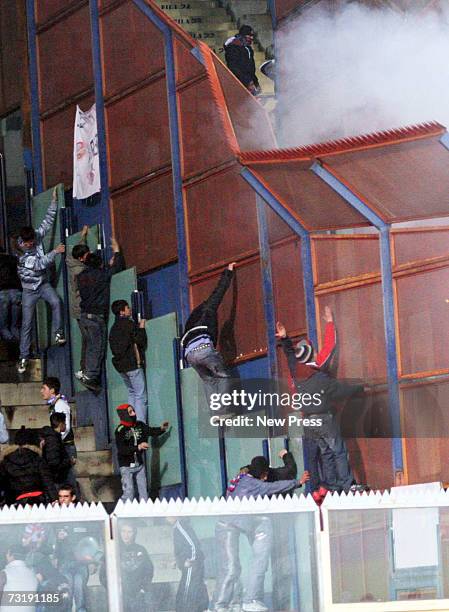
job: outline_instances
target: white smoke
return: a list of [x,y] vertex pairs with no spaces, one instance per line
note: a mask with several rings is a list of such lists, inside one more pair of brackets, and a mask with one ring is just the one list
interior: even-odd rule
[[449,127],[449,9],[425,13],[417,11],[405,14],[387,8],[377,9],[354,3],[346,4],[336,13],[330,13],[322,4],[310,8],[292,22],[278,35],[277,46],[280,91],[278,107],[281,146],[296,146],[434,120]]

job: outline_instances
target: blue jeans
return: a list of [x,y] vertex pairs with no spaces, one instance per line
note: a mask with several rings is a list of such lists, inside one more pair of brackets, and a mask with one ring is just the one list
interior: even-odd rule
[[105,354],[106,344],[106,320],[100,316],[94,315],[88,315],[82,312],[80,320],[80,326],[85,344],[85,367],[84,374],[91,379],[98,379],[101,373],[101,369]]
[[230,392],[232,386],[230,373],[224,362],[222,355],[211,345],[202,349],[194,351],[188,352],[186,356],[186,360],[189,365],[193,367],[203,381],[208,405],[210,408],[210,399],[212,394],[217,393],[221,394]]
[[39,299],[45,300],[50,306],[52,313],[52,337],[58,332],[62,331],[62,307],[61,302],[54,288],[48,283],[42,283],[37,289],[33,290],[24,288],[22,294],[22,325],[20,341],[20,359],[29,357],[32,333],[32,329],[33,317],[36,305]]
[[133,406],[137,416],[137,419],[146,423],[148,419],[148,401],[146,387],[145,373],[142,367],[134,370],[123,373],[119,373],[128,391],[128,403]]
[[121,499],[124,503],[127,499],[131,501],[135,499],[134,476],[135,477],[140,500],[148,501],[148,493],[145,468],[143,464],[133,467],[120,467],[122,490]]
[[3,340],[10,341],[19,341],[20,335],[19,324],[21,305],[21,292],[16,289],[6,289],[0,291],[0,336]]

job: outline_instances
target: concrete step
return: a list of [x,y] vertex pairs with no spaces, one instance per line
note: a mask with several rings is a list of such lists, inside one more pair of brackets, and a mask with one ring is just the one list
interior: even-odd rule
[[203,19],[212,20],[216,19],[220,21],[232,21],[228,13],[222,8],[209,8],[199,7],[201,8],[177,9],[164,10],[168,15],[174,19],[180,18],[193,19]]
[[78,427],[74,428],[75,440],[75,445],[79,453],[80,452],[96,452],[95,439],[95,434],[93,426],[85,426],[83,427]]
[[19,406],[42,405],[42,398],[40,394],[41,384],[40,382],[21,382],[17,384],[13,383],[0,383],[0,402],[2,406]]
[[[41,399],[40,405],[10,406],[4,406],[3,411],[6,427],[10,430],[18,430],[23,426],[34,429],[41,428],[49,424],[49,413],[47,404],[43,404]],[[72,423],[76,425],[76,405],[71,403]]]
[[77,478],[81,491],[82,499],[89,502],[117,502],[122,493],[120,477],[115,475],[104,477],[81,477]]
[[208,33],[213,32],[215,33],[224,31],[226,32],[233,31],[233,26],[232,22],[225,22],[221,21],[213,22],[205,22],[195,23],[191,20],[182,18],[183,19],[175,19],[176,23],[181,26],[186,30],[190,32],[203,32]]
[[78,452],[78,456],[76,466],[75,466],[77,477],[81,478],[84,477],[107,477],[113,475],[112,454],[110,450],[106,450],[104,451],[84,451]]
[[42,374],[41,359],[31,359],[29,363],[27,370],[24,374],[18,374],[16,367],[18,362],[14,361],[4,361],[0,362],[0,379],[1,383],[37,382],[42,381]]

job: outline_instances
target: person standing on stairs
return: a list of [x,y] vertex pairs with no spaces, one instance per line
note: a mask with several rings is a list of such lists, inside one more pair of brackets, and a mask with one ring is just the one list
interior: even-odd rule
[[258,95],[260,92],[260,87],[256,72],[254,57],[254,51],[252,47],[254,39],[254,31],[252,27],[248,25],[242,25],[236,35],[228,39],[224,44],[225,58],[227,66],[238,79],[248,90],[253,95]]
[[65,244],[60,244],[49,253],[45,254],[43,243],[45,237],[52,228],[56,219],[57,209],[57,197],[55,188],[52,195],[52,199],[45,217],[37,230],[30,226],[25,226],[20,229],[17,241],[18,261],[18,272],[22,287],[22,324],[20,340],[20,352],[17,370],[20,375],[26,371],[30,352],[33,317],[37,303],[41,298],[50,305],[52,312],[52,333],[55,344],[62,346],[66,343],[63,326],[61,301],[55,290],[48,281],[47,270],[54,262],[57,255],[65,252]]
[[75,373],[76,378],[81,379],[86,366],[85,360],[86,348],[86,340],[81,323],[81,318],[80,295],[76,277],[86,269],[86,260],[90,252],[87,242],[87,238],[89,227],[84,224],[81,234],[81,238],[78,244],[74,246],[71,252],[66,254],[66,264],[68,272],[70,299],[69,297],[70,316],[76,320],[80,330],[82,341],[81,349],[80,370]]
[[76,484],[76,476],[74,466],[76,464],[77,456],[73,427],[71,409],[66,397],[60,391],[60,380],[56,377],[48,376],[43,381],[40,393],[42,397],[46,402],[48,406],[50,416],[56,412],[65,414],[66,418],[65,424],[66,428],[61,434],[61,438],[66,452],[71,460],[71,466],[67,476],[67,482],[75,486]]
[[86,368],[80,381],[84,386],[95,393],[99,393],[101,389],[100,375],[106,349],[107,333],[107,320],[109,311],[110,289],[110,283],[112,275],[124,269],[124,260],[116,240],[112,237],[111,242],[113,255],[107,268],[103,267],[103,262],[101,256],[95,253],[90,253],[86,259],[86,268],[77,276],[77,280],[80,296],[81,315],[80,320],[82,332],[86,340]]
[[42,427],[41,438],[42,455],[50,469],[56,487],[66,482],[76,487],[76,481],[74,473],[72,469],[74,462],[69,456],[61,437],[66,428],[66,415],[63,413],[53,412],[50,417],[50,426]]

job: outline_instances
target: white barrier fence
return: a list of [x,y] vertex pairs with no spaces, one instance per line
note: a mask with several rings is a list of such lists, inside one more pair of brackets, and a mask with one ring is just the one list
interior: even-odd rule
[[[49,507],[5,508],[0,511],[0,569],[20,562],[31,581],[30,567],[41,580],[40,584],[23,590],[39,595],[51,592],[62,574],[68,586],[64,597],[73,599],[73,609],[104,611],[180,611],[193,612],[212,608],[237,612],[257,600],[273,611],[318,612],[449,610],[449,494],[435,486],[417,491],[403,488],[389,492],[327,497],[321,513],[310,497],[233,500],[216,499],[117,504],[112,517],[108,516],[101,505],[81,504],[69,507]],[[37,612],[69,608],[46,607],[37,597],[34,608]],[[1,609],[8,603],[4,598],[10,594],[6,581]]]

